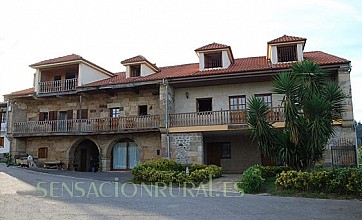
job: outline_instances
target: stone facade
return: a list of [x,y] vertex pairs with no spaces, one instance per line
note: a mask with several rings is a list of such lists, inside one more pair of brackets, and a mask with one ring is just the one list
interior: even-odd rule
[[174,134],[170,135],[170,139],[171,151],[173,156],[171,157],[174,159],[178,162],[184,164],[202,164],[203,162],[203,137],[202,133],[184,133],[180,134]]
[[102,162],[102,168],[104,172],[111,169],[112,150],[115,143],[124,140],[132,140],[136,143],[140,150],[140,162],[142,162],[160,157],[157,152],[160,150],[160,135],[157,131],[153,133],[139,133],[129,134],[107,135],[77,136],[34,137],[24,138],[16,138],[14,144],[18,152],[25,152],[32,155],[36,158],[38,158],[38,148],[47,148],[48,154],[47,158],[39,158],[37,164],[41,167],[46,161],[63,161],[65,169],[72,168],[72,160],[74,151],[81,142],[85,140],[90,140],[96,145],[99,151],[99,155]]

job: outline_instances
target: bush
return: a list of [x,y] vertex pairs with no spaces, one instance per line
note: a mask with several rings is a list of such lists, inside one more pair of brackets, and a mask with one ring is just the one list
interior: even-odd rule
[[189,175],[186,175],[186,167],[174,161],[166,159],[156,159],[140,164],[133,168],[131,172],[134,177],[134,181],[138,182],[155,183],[159,182],[160,183],[172,184],[174,183],[178,184],[187,183],[199,183],[208,181],[210,177],[212,178],[216,178],[221,176],[221,168],[217,166],[213,165],[193,164],[189,169]]
[[261,167],[262,169],[262,176],[263,178],[270,177],[276,177],[276,176],[284,171],[288,171],[292,169],[291,168],[286,166],[265,166]]
[[319,171],[303,172],[292,171],[282,172],[276,180],[276,184],[278,188],[285,189],[292,189],[304,191],[317,192],[345,194],[351,194],[359,196],[362,196],[362,169],[354,168],[337,168],[335,169],[327,169]]
[[238,184],[239,188],[245,192],[246,193],[257,193],[261,191],[263,183],[265,179],[262,176],[262,167],[258,165],[253,165],[255,166],[250,167],[246,170],[244,172],[242,176],[241,182]]

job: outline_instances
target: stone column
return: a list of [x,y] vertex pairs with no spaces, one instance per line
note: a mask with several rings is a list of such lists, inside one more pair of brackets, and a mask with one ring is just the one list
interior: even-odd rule
[[[169,85],[167,86],[168,91],[168,96],[166,99],[166,85],[162,84],[161,82],[159,90],[160,104],[160,111],[159,109],[160,117],[160,122],[161,142],[161,157],[163,158],[167,158],[168,154],[167,140],[166,129],[166,100],[168,101],[168,113],[170,114],[174,113],[175,107],[174,101],[175,91],[173,87]],[[171,157],[173,157],[173,154],[171,150]]]
[[350,72],[350,66],[348,65],[343,65],[345,66],[341,66],[338,70],[338,81],[339,85],[346,96],[345,103],[346,107],[346,111],[343,113],[342,118],[342,126],[345,127],[352,127],[353,125],[353,114],[352,95],[351,91]]

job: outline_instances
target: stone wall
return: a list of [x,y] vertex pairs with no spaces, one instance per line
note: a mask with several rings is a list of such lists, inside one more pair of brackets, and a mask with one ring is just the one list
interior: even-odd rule
[[203,162],[203,137],[202,133],[183,133],[181,134],[170,134],[171,159],[176,160],[176,161],[183,164],[202,164]]
[[111,157],[114,144],[125,139],[131,139],[137,144],[140,149],[140,162],[142,162],[161,157],[161,156],[157,154],[160,150],[160,132],[151,132],[149,133],[117,134],[118,135],[103,135],[81,136],[64,136],[42,137],[16,138],[13,143],[14,151],[27,153],[33,155],[36,159],[38,156],[38,149],[44,147],[48,148],[48,157],[43,159],[38,159],[38,165],[40,166],[47,161],[62,161],[65,165],[66,170],[73,157],[72,153],[81,142],[85,140],[90,140],[96,144],[99,150],[102,163],[102,167],[103,171],[110,170]]
[[88,109],[88,118],[106,118],[110,117],[110,108],[120,108],[120,116],[137,116],[139,112],[138,106],[147,105],[147,113],[150,115],[159,115],[159,98],[157,89],[151,89],[147,90],[142,90],[138,92],[124,91],[114,92],[113,94],[109,95],[105,93],[94,94],[94,95],[83,94],[81,100],[79,95],[73,95],[57,97],[51,97],[32,99],[17,99],[13,105],[12,117],[15,122],[26,121],[39,121],[39,112],[60,111],[64,111],[73,110],[73,118],[77,118],[77,112],[82,106],[82,109]]

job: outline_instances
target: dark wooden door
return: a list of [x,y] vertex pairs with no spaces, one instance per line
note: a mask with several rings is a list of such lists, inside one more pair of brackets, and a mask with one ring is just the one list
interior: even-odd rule
[[219,166],[221,166],[220,160],[221,158],[221,146],[217,143],[208,143],[207,146],[207,164],[213,164]]
[[85,149],[81,149],[80,154],[80,171],[88,171],[86,170],[87,168],[87,150]]

